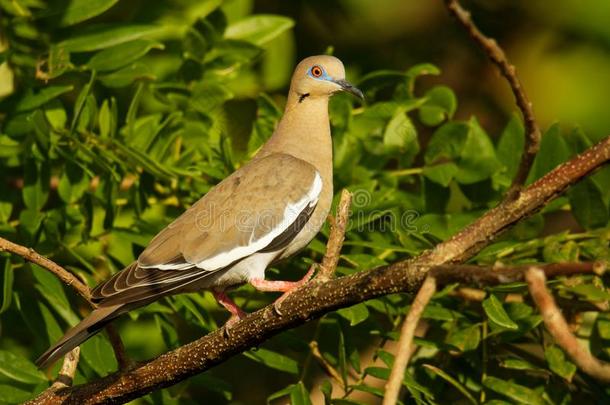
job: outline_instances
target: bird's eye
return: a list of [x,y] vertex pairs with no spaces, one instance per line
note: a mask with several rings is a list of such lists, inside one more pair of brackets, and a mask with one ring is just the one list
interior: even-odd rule
[[312,67],[311,72],[312,76],[316,78],[318,78],[322,76],[323,72],[322,68],[320,66],[316,65]]

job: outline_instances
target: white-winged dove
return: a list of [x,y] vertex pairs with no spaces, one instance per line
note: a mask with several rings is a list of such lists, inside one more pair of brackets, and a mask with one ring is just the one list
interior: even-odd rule
[[362,98],[362,93],[346,81],[343,63],[335,57],[322,55],[307,58],[298,64],[293,75],[284,114],[272,136],[251,161],[222,181],[156,236],[135,262],[92,290],[92,301],[98,306],[90,315],[72,329],[37,360],[38,367],[45,367],[96,333],[106,324],[121,314],[169,295],[206,289],[212,291],[218,302],[232,313],[228,325],[245,314],[224,292],[230,287],[247,283],[262,291],[277,291],[287,293],[309,279],[309,274],[300,281],[294,282],[265,280],[265,270],[269,265],[294,254],[310,242],[322,226],[329,212],[333,194],[332,161],[332,144],[328,112],[328,99],[335,92],[346,91]]

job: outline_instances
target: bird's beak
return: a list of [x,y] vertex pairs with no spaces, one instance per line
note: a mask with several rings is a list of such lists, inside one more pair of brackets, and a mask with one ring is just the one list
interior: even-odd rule
[[335,83],[341,87],[341,90],[349,93],[361,99],[362,100],[364,100],[364,96],[361,90],[360,90],[344,79],[340,79],[342,80],[334,80],[334,84]]

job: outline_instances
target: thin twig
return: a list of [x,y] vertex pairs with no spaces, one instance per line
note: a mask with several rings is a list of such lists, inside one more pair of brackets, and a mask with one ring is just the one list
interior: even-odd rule
[[89,303],[91,297],[89,288],[76,277],[76,276],[53,261],[37,253],[33,248],[29,248],[19,245],[1,237],[0,238],[0,252],[5,251],[19,256],[26,260],[39,266],[51,272],[67,285],[71,287]]
[[346,388],[343,379],[337,370],[325,359],[320,351],[318,346],[317,341],[313,340],[309,344],[312,356],[317,360],[320,365],[326,372],[331,377],[336,380],[336,382],[342,386],[345,391]]
[[52,384],[51,389],[55,390],[66,387],[72,386],[78,363],[80,355],[80,348],[81,347],[77,346],[65,355],[62,366],[57,377],[56,381]]
[[[439,285],[444,285],[453,283],[457,283],[480,287],[516,282],[525,280],[525,274],[532,265],[523,265],[504,267],[485,266],[475,265],[442,265],[433,267],[430,271],[429,274],[435,277]],[[569,276],[583,274],[602,274],[605,270],[605,264],[601,262],[577,262],[573,263],[564,263],[536,264],[548,277]]]
[[542,314],[545,326],[557,343],[570,357],[575,364],[584,372],[594,378],[603,382],[610,383],[610,364],[601,361],[593,356],[590,352],[580,345],[574,335],[570,332],[568,324],[558,308],[552,295],[550,294],[545,285],[546,279],[544,272],[536,267],[532,267],[526,273],[526,279],[533,299]]
[[47,404],[52,405],[57,403],[55,397],[58,391],[65,389],[72,386],[80,357],[80,347],[77,346],[65,355],[62,366],[56,379],[50,387],[45,390],[35,398],[24,403],[26,405],[38,405]]
[[341,194],[340,200],[337,209],[337,214],[335,218],[331,223],[331,229],[326,249],[317,278],[319,280],[327,280],[333,277],[335,271],[338,264],[348,222],[352,195],[348,190],[344,189]]
[[526,140],[519,167],[512,184],[506,196],[512,198],[516,197],[526,180],[540,145],[541,133],[536,121],[531,102],[527,96],[517,75],[515,67],[509,62],[507,56],[494,39],[489,38],[482,33],[473,22],[471,18],[470,12],[462,8],[458,0],[445,0],[445,4],[449,11],[460,23],[465,28],[472,39],[481,47],[488,57],[497,67],[508,83],[512,91],[519,109],[523,117],[525,126],[526,136]]
[[114,351],[115,357],[117,361],[119,370],[123,370],[127,369],[132,365],[132,361],[126,353],[126,351],[120,336],[114,325],[109,324],[105,327],[107,335],[112,346]]
[[383,405],[393,405],[397,403],[404,376],[412,351],[414,333],[425,308],[436,291],[436,281],[434,277],[428,276],[425,280],[414,299],[407,316],[402,325],[398,351],[396,355],[389,379],[386,385],[385,393],[383,401]]

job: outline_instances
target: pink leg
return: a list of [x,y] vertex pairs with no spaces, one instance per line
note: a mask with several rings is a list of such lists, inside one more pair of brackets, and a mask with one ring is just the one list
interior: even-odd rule
[[311,266],[309,270],[301,280],[293,282],[291,281],[274,281],[254,278],[249,281],[251,285],[258,290],[268,292],[284,292],[274,303],[274,309],[280,316],[279,306],[287,297],[291,293],[309,281],[315,272],[315,266]]
[[218,303],[228,310],[231,314],[231,316],[224,326],[226,331],[235,323],[247,315],[247,313],[242,310],[225,292],[221,291],[212,291],[213,294]]

